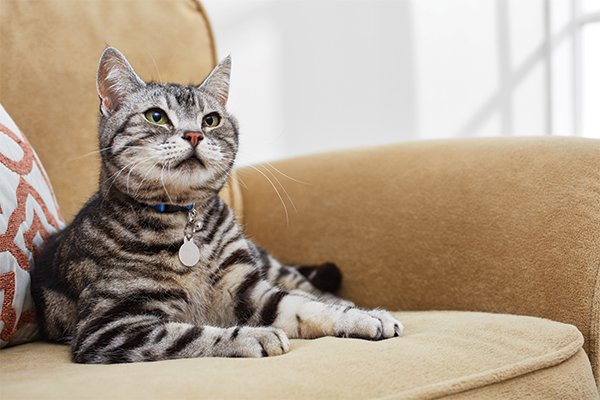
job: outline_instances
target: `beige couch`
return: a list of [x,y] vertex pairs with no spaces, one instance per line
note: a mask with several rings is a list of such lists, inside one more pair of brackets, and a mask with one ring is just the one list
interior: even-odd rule
[[[72,363],[67,346],[37,342],[0,350],[0,398],[75,398],[333,398],[598,399],[600,371],[600,141],[570,138],[501,138],[422,142],[317,155],[256,167],[286,188],[295,205],[287,221],[279,199],[264,176],[252,168],[239,169],[223,196],[233,205],[249,236],[287,262],[308,263],[334,260],[344,271],[343,295],[366,307],[382,306],[396,311],[406,326],[405,337],[378,342],[332,338],[292,341],[291,351],[284,356],[262,359],[195,359],[120,365],[80,365]],[[191,0],[63,1],[4,0],[0,5],[0,101],[33,143],[49,173],[65,218],[70,219],[95,187],[99,162],[95,156],[81,157],[95,149],[97,100],[93,81],[98,56],[106,43],[121,48],[145,79],[185,82],[200,81],[217,61],[210,27],[202,6]]]

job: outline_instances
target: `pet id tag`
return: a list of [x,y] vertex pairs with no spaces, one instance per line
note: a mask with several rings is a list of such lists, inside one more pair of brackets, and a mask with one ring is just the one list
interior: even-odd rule
[[184,241],[182,245],[179,250],[179,258],[183,265],[188,266],[186,267],[191,267],[195,266],[198,262],[200,258],[200,253],[199,249],[192,239],[188,239],[188,238],[184,236]]

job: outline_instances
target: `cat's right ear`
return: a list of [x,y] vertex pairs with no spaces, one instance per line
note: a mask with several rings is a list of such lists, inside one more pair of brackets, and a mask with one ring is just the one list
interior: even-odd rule
[[219,63],[198,87],[207,91],[212,94],[223,107],[226,105],[229,94],[229,87],[231,68],[231,56],[229,55]]
[[107,116],[117,110],[126,95],[146,85],[135,72],[129,63],[120,51],[112,47],[108,47],[104,51],[100,59],[97,75],[97,91],[101,102],[100,109],[103,115]]

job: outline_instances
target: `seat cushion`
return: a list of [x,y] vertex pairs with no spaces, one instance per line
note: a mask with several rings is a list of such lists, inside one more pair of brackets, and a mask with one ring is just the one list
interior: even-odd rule
[[359,304],[406,310],[454,309],[536,316],[575,325],[585,337],[584,349],[588,355],[600,388],[600,162],[600,140],[568,137],[522,138],[503,137],[412,142],[305,156],[252,167],[278,174],[295,207],[287,222],[280,200],[270,184],[259,171],[248,167],[238,170],[243,206],[245,233],[283,263],[311,265],[327,260],[341,266],[345,278],[341,294]]
[[328,337],[314,340],[293,340],[290,352],[283,356],[260,359],[236,359],[214,358],[174,360],[158,362],[112,365],[82,365],[71,363],[69,347],[39,342],[9,348],[0,352],[0,382],[3,398],[191,398],[391,398],[428,399],[451,395],[472,398],[489,398],[490,393],[503,394],[504,398],[516,397],[515,389],[520,397],[541,398],[554,394],[563,399],[597,398],[598,394],[587,357],[582,352],[582,334],[573,326],[538,318],[486,313],[441,311],[396,313],[406,326],[405,336],[378,342]]

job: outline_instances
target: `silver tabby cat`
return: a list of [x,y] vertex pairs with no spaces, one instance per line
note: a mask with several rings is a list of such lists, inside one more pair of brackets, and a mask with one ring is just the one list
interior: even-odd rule
[[[245,237],[232,212],[217,195],[228,178],[238,147],[238,126],[226,109],[231,61],[226,57],[199,86],[143,82],[118,50],[108,47],[102,55],[97,76],[97,88],[100,99],[99,138],[102,163],[99,190],[87,203],[69,226],[49,240],[38,259],[33,274],[33,292],[43,333],[48,339],[70,344],[75,362],[85,363],[110,363],[148,361],[202,356],[255,357],[278,355],[289,351],[289,338],[313,338],[330,335],[378,340],[400,335],[403,329],[400,322],[384,310],[363,310],[318,288],[330,290],[339,285],[340,273],[332,263],[313,268],[284,266]],[[194,205],[197,227],[192,239],[200,250],[200,261],[188,268],[177,257],[183,240],[190,205]]]

